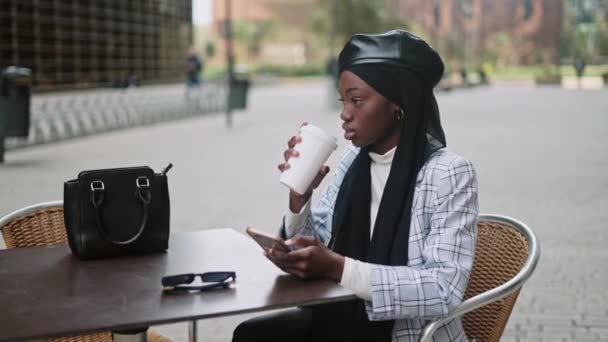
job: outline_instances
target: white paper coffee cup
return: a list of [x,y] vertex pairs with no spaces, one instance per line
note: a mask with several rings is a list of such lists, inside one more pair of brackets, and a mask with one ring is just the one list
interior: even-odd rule
[[333,151],[337,149],[337,138],[330,135],[321,129],[313,125],[308,124],[301,127],[300,132],[301,142],[295,145],[294,149],[299,152],[299,156],[295,157],[289,158],[288,162],[290,167],[281,174],[280,182],[299,194],[304,194],[311,184],[318,173]]

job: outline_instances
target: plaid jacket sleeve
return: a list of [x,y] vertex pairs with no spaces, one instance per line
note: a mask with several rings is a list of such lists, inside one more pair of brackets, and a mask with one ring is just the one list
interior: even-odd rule
[[382,320],[412,318],[428,318],[445,315],[462,301],[473,263],[478,207],[476,176],[472,164],[463,158],[452,154],[440,158],[436,163],[428,166],[421,182],[417,187],[418,199],[423,204],[417,203],[412,214],[412,225],[409,244],[409,266],[397,266],[371,265],[372,301],[365,303],[370,320]]
[[[327,245],[331,236],[331,227],[335,203],[341,183],[350,165],[357,155],[360,149],[348,144],[330,183],[326,188],[320,200],[314,208],[307,214],[303,225],[296,235],[314,236]],[[285,220],[283,217],[283,222],[280,230],[280,234],[283,239],[290,238],[293,236],[286,236],[285,229]]]

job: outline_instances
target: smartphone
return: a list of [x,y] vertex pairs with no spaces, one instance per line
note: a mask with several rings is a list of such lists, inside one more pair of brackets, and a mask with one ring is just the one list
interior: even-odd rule
[[269,234],[249,227],[246,230],[247,234],[251,236],[263,249],[267,251],[271,248],[281,251],[286,252],[290,252],[291,248],[288,247],[283,240],[278,237]]

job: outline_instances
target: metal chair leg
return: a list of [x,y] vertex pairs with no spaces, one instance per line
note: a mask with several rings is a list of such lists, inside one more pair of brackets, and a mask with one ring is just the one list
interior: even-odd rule
[[188,342],[197,342],[197,329],[198,331],[197,325],[197,321],[195,320],[193,320],[188,322]]

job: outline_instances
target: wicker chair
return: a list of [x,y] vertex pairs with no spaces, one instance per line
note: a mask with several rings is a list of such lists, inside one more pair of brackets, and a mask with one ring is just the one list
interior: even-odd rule
[[[51,201],[37,204],[20,209],[0,218],[0,230],[4,239],[7,248],[18,248],[51,245],[56,244],[63,244],[67,243],[67,237],[64,224],[63,211],[63,201]],[[112,342],[112,336],[111,331],[91,334],[49,339],[48,342]]]
[[475,259],[471,276],[465,295],[465,300],[447,316],[432,320],[426,324],[418,341],[425,342],[432,341],[432,335],[439,326],[457,317],[464,315],[463,323],[466,334],[469,339],[474,339],[479,342],[499,341],[511,313],[520,290],[523,285],[532,274],[539,260],[540,250],[536,237],[529,227],[523,223],[511,218],[503,216],[483,214],[479,216],[477,241]]
[[[40,203],[20,209],[0,218],[0,230],[4,239],[7,248],[17,248],[52,245],[55,244],[67,244],[67,238],[63,214],[63,201],[52,201]],[[49,342],[113,342],[113,337],[111,332],[102,332],[90,334],[48,339]],[[149,329],[146,337],[148,342],[172,342],[172,340],[160,335],[153,330]]]

